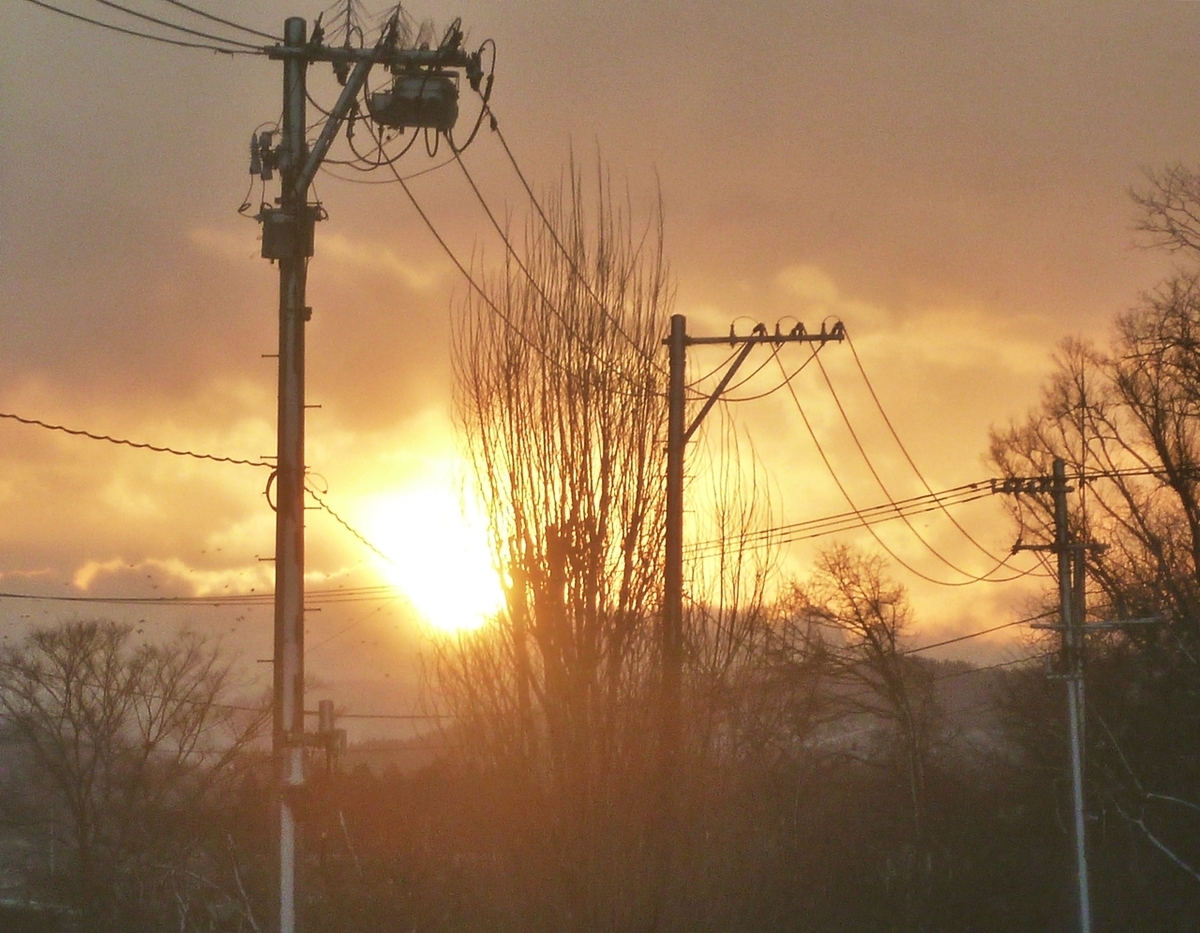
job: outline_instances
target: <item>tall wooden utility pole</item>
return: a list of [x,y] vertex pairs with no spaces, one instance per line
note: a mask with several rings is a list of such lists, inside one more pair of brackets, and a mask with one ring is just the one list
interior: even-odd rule
[[[681,697],[683,658],[683,534],[685,451],[688,442],[755,346],[762,344],[776,346],[796,342],[823,344],[844,339],[845,331],[841,321],[812,335],[799,323],[788,333],[771,333],[760,323],[749,336],[737,336],[733,332],[721,337],[692,337],[687,334],[685,316],[672,315],[669,335],[665,340],[669,350],[668,396],[668,440],[666,474],[665,558],[661,642],[663,671],[662,676],[660,754],[660,812],[659,893],[664,889],[674,820],[674,802],[681,734]],[[689,426],[686,416],[686,351],[688,346],[723,344],[742,348]]]

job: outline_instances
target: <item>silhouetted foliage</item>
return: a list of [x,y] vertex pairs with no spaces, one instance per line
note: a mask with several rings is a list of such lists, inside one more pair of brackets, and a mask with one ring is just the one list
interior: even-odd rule
[[[1119,317],[1106,347],[1073,339],[1063,343],[1040,405],[1027,418],[993,434],[992,458],[1006,476],[1045,475],[1054,457],[1063,457],[1080,493],[1071,502],[1070,525],[1073,538],[1095,544],[1087,552],[1089,621],[1159,619],[1156,623],[1112,627],[1087,637],[1088,743],[1088,798],[1097,918],[1114,929],[1188,929],[1200,908],[1200,766],[1194,752],[1200,737],[1200,282],[1194,273],[1180,271]],[[1160,245],[1189,256],[1197,253],[1200,186],[1193,171],[1176,165],[1150,177],[1150,188],[1134,196],[1145,211],[1141,227]],[[1059,776],[1065,767],[1061,712],[1047,716],[1046,704],[1011,733],[1025,755]],[[1012,504],[1014,517],[1026,542],[1045,543],[1053,539],[1053,506],[1046,496],[1022,496]]]
[[192,912],[234,917],[246,913],[245,900],[230,878],[224,820],[214,819],[248,762],[244,753],[264,720],[262,714],[245,712],[222,703],[229,689],[229,671],[216,646],[190,634],[162,644],[133,644],[130,627],[106,621],[79,621],[33,631],[21,643],[0,652],[0,708],[7,726],[26,753],[34,780],[9,788],[9,805],[27,824],[53,826],[69,885],[63,893],[79,911],[84,931],[158,929],[164,924],[187,927]]

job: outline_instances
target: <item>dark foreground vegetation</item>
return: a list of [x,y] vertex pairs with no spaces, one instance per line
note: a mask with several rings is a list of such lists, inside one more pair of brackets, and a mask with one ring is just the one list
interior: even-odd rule
[[[693,475],[694,538],[725,543],[690,563],[679,720],[666,716],[661,619],[664,407],[662,370],[655,360],[671,296],[658,223],[639,229],[613,203],[602,171],[591,216],[575,170],[526,230],[523,250],[460,310],[455,348],[457,409],[490,517],[508,604],[488,626],[432,646],[428,702],[447,718],[423,739],[430,761],[414,771],[313,767],[300,807],[306,851],[301,869],[305,933],[676,931],[981,933],[1075,928],[1075,897],[1063,683],[1053,678],[1054,644],[1031,645],[1037,660],[988,670],[926,660],[910,643],[911,608],[880,558],[833,545],[803,582],[777,586],[769,556],[745,546],[764,509],[736,455]],[[1200,281],[1182,271],[1118,319],[1110,342],[1064,344],[1040,407],[993,437],[992,458],[1001,476],[1044,476],[1057,456],[1087,497],[1072,500],[1071,535],[1087,549],[1089,620],[1156,619],[1088,636],[1086,790],[1094,914],[1098,931],[1184,933],[1200,922]],[[270,930],[272,910],[271,770],[257,741],[263,716],[231,694],[220,653],[200,639],[138,646],[126,628],[101,621],[45,629],[0,653],[5,891],[0,920],[9,929],[234,932]],[[1147,234],[1186,257],[1200,249],[1200,177],[1174,167],[1138,194]],[[1013,499],[1014,539],[1043,546],[1052,538],[1052,504],[1044,493]]]
[[[546,749],[509,757],[468,722],[419,738],[426,763],[418,767],[352,765],[327,770],[323,756],[314,756],[304,814],[306,931],[751,930],[1019,931],[1074,928],[1074,907],[1063,690],[1039,664],[987,670],[873,649],[843,636],[815,663],[775,645],[766,662],[719,697],[691,695],[685,757],[668,800],[662,795],[651,723],[618,741],[622,749],[582,770],[555,761],[554,739],[543,732]],[[87,696],[70,728],[44,721],[35,733],[8,691],[11,724],[5,746],[3,870],[9,897],[0,907],[0,929],[39,931],[250,931],[270,929],[273,849],[268,765],[261,750],[222,739],[181,755],[177,738],[142,758],[146,732],[132,731],[132,719],[105,745],[95,732],[114,710],[108,699],[87,690],[96,668],[77,678],[42,668],[47,695],[64,688]],[[1185,741],[1199,704],[1186,672],[1155,670],[1153,655],[1122,642],[1095,651],[1091,671],[1089,805],[1097,929],[1140,931],[1193,931],[1200,908],[1194,745]],[[84,636],[122,639],[126,630],[105,623],[73,623],[35,639],[79,642]],[[884,587],[874,632],[885,647],[899,591]],[[107,677],[141,665],[140,649],[129,648]]]

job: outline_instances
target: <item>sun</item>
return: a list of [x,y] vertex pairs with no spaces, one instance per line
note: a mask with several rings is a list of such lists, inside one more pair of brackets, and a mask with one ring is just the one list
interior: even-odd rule
[[375,562],[382,575],[406,596],[423,619],[437,631],[452,632],[477,628],[503,606],[503,594],[488,546],[486,523],[476,511],[468,510],[448,482],[444,487],[432,483],[372,498],[364,507],[366,535],[388,559],[376,555]]

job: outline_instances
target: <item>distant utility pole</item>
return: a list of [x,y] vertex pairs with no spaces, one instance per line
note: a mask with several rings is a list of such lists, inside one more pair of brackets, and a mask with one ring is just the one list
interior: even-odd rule
[[[465,53],[457,21],[437,48],[399,49],[395,18],[374,48],[325,47],[319,25],[309,36],[305,19],[294,17],[284,21],[284,43],[265,50],[272,59],[283,61],[283,118],[278,146],[273,146],[273,133],[260,134],[251,140],[251,171],[267,181],[278,168],[282,186],[275,206],[263,205],[257,218],[263,225],[262,256],[279,264],[278,442],[275,481],[276,511],[274,633],[273,753],[279,794],[279,933],[295,933],[299,844],[298,808],[304,793],[304,634],[305,376],[305,325],[312,313],[305,300],[307,264],[314,251],[314,227],[323,210],[309,199],[310,184],[347,117],[354,111],[372,64],[386,65],[396,77],[390,89],[372,94],[367,102],[370,119],[393,128],[449,130],[457,118],[457,68],[464,70],[475,88],[482,73],[479,53]],[[310,150],[306,136],[306,76],[309,63],[331,62],[345,87]]]
[[[685,315],[672,315],[669,335],[664,341],[669,349],[669,374],[668,397],[669,410],[666,476],[665,567],[662,642],[663,665],[661,741],[661,774],[664,818],[670,823],[681,730],[681,691],[683,656],[683,532],[685,453],[687,444],[754,347],[761,344],[777,346],[787,343],[824,343],[844,340],[845,330],[840,320],[827,330],[823,324],[820,333],[809,334],[801,323],[786,333],[769,334],[764,324],[758,324],[749,336],[736,336],[731,326],[729,335],[720,337],[692,337],[687,334]],[[716,344],[742,348],[689,425],[686,419],[686,351],[688,346]]]
[[1013,478],[993,482],[993,492],[1013,494],[1049,492],[1053,497],[1055,536],[1053,544],[1037,545],[1016,544],[1013,550],[1039,550],[1056,554],[1060,612],[1058,623],[1034,623],[1033,627],[1061,632],[1061,676],[1067,687],[1067,711],[1072,784],[1073,820],[1080,933],[1091,933],[1091,913],[1086,844],[1086,816],[1083,779],[1084,771],[1084,721],[1085,711],[1083,661],[1086,580],[1085,573],[1087,543],[1072,541],[1069,529],[1067,495],[1073,488],[1068,485],[1064,459],[1054,458],[1051,477]]
[[1067,685],[1067,708],[1073,803],[1073,820],[1080,933],[1091,933],[1092,925],[1086,839],[1086,815],[1084,791],[1086,714],[1084,657],[1085,637],[1091,631],[1161,623],[1160,617],[1086,623],[1086,553],[1104,546],[1084,541],[1072,541],[1069,530],[1067,494],[1073,490],[1068,484],[1064,459],[1054,458],[1052,475],[1028,478],[1015,477],[993,482],[993,492],[1013,494],[1050,492],[1054,501],[1055,533],[1054,543],[1045,545],[1017,544],[1013,549],[1050,551],[1056,554],[1060,612],[1057,623],[1033,623],[1034,628],[1061,632],[1060,676]]

